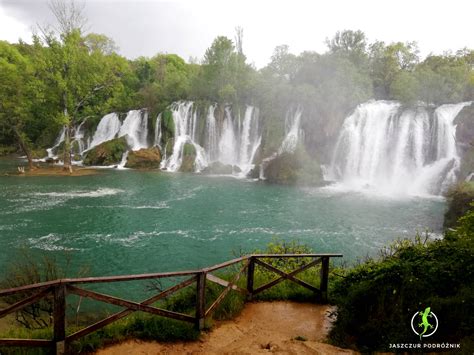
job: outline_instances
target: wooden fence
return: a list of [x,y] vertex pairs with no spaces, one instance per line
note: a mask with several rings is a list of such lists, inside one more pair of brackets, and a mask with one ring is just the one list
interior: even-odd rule
[[[329,261],[331,257],[342,257],[342,254],[255,254],[241,257],[213,266],[199,270],[131,275],[64,279],[18,287],[10,289],[0,290],[0,297],[10,296],[20,294],[27,294],[27,297],[0,310],[0,318],[34,304],[47,297],[53,297],[53,339],[0,339],[0,346],[51,347],[57,355],[67,353],[68,344],[104,327],[135,312],[139,311],[195,324],[198,329],[202,329],[206,318],[211,316],[216,309],[230,291],[240,292],[250,300],[254,296],[276,285],[286,279],[314,292],[316,301],[326,302],[328,285]],[[110,283],[143,280],[157,280],[176,277],[186,277],[186,279],[178,284],[168,288],[153,296],[140,302],[131,301],[78,287],[85,284]],[[125,308],[123,310],[71,334],[67,335],[66,312],[67,296],[71,294]],[[165,298],[196,282],[196,303],[194,316],[176,312],[152,306],[156,302]],[[273,258],[306,258],[310,260],[291,272],[285,272],[270,264],[266,261]],[[296,275],[321,263],[320,274],[320,284],[318,288],[296,277]],[[253,284],[256,264],[280,276],[272,281],[257,287]],[[206,310],[206,281],[220,285],[225,288]],[[242,265],[236,275],[229,282],[213,274],[216,271],[237,264]],[[237,282],[246,273],[247,280],[245,289],[238,286]]]

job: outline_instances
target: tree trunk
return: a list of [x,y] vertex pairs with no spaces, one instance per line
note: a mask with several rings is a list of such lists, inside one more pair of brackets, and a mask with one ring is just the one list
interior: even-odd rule
[[25,139],[21,132],[19,131],[18,127],[14,127],[15,134],[16,136],[21,149],[26,156],[28,161],[28,166],[30,171],[34,169],[33,160],[31,152]]

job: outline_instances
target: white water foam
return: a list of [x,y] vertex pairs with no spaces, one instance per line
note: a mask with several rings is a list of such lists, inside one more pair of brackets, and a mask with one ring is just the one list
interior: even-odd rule
[[453,122],[457,115],[467,103],[439,106],[433,113],[423,106],[412,109],[404,109],[398,102],[384,101],[372,101],[361,105],[345,120],[336,145],[331,165],[327,172],[326,179],[340,182],[347,190],[368,191],[383,195],[407,195],[422,196],[439,195],[456,180],[460,159],[457,152],[455,139],[456,127]]

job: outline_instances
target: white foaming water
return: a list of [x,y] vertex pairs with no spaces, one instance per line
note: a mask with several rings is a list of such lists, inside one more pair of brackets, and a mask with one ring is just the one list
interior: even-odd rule
[[213,161],[217,160],[219,151],[218,148],[218,138],[216,122],[215,114],[214,114],[216,106],[212,104],[209,108],[208,113],[206,120],[207,136],[207,143],[206,147],[209,161]]
[[148,127],[148,115],[147,111],[143,110],[132,110],[128,112],[128,113],[119,131],[118,136],[121,137],[125,136],[129,145],[132,150],[137,150],[148,147],[147,139]]
[[301,108],[298,108],[294,111],[288,109],[285,119],[285,137],[277,152],[275,152],[271,155],[263,159],[260,165],[259,178],[261,180],[265,180],[265,169],[268,164],[273,160],[280,155],[284,153],[294,153],[298,144],[298,142],[301,138],[302,134],[300,127],[302,112]]
[[292,113],[290,110],[287,113],[285,120],[285,131],[286,135],[279,149],[278,154],[281,154],[285,152],[289,153],[293,153],[297,146],[299,139],[300,135],[300,125],[302,110],[299,108]]
[[356,190],[374,190],[378,193],[386,195],[410,195],[423,196],[440,194],[451,184],[455,182],[460,160],[457,152],[455,139],[456,127],[453,123],[455,118],[467,103],[440,106],[431,114],[427,108],[422,106],[412,109],[403,109],[399,103],[386,101],[373,101],[359,105],[345,121],[338,139],[331,164],[326,176],[328,180],[338,181],[349,189]]
[[233,165],[238,161],[237,138],[234,129],[234,124],[231,113],[229,107],[225,107],[225,116],[224,121],[222,127],[222,131],[219,142],[218,146],[219,152],[218,156],[218,160],[224,164],[228,164]]
[[161,123],[162,113],[159,113],[157,117],[155,127],[154,142],[154,146],[161,147],[162,132]]
[[85,134],[83,127],[86,121],[86,119],[85,118],[78,126],[74,128],[73,143],[77,141],[78,147],[78,152],[81,154],[87,147],[87,143],[84,138]]
[[116,113],[109,113],[102,118],[98,125],[88,149],[90,149],[107,141],[114,139],[120,131],[121,123]]
[[114,195],[124,192],[125,191],[120,189],[106,188],[100,188],[93,191],[81,191],[59,192],[51,192],[41,193],[39,192],[34,194],[36,196],[61,197],[71,198],[86,197],[93,197],[91,198],[100,197]]
[[197,119],[195,113],[193,113],[193,102],[186,101],[183,101],[172,104],[171,108],[175,131],[173,151],[172,155],[168,158],[163,160],[161,164],[161,168],[173,172],[177,172],[180,168],[182,163],[184,152],[184,147],[186,143],[192,144],[196,150],[195,171],[199,172],[207,165],[207,161],[204,149],[192,139],[193,131]]
[[122,156],[121,161],[117,167],[119,169],[128,169],[124,167],[126,166],[124,165],[126,165],[129,153],[129,151],[125,151],[127,152],[124,152]]
[[55,151],[59,146],[65,139],[65,135],[66,129],[63,127],[60,132],[59,136],[57,138],[53,147],[46,149],[48,156],[48,158],[54,158],[55,156]]

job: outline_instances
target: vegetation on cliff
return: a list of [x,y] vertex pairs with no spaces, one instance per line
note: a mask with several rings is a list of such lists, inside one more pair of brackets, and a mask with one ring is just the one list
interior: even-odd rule
[[474,348],[474,269],[474,211],[469,211],[465,216],[461,217],[455,229],[447,231],[442,239],[431,240],[426,236],[418,235],[415,241],[405,240],[399,241],[384,249],[379,259],[369,259],[354,268],[347,269],[333,286],[332,299],[338,307],[336,321],[331,333],[331,341],[342,346],[354,346],[363,352],[388,351],[390,343],[417,343],[420,339],[411,329],[411,319],[414,314],[428,307],[435,313],[440,323],[435,335],[428,340],[437,343],[460,343],[464,353],[470,353]]
[[84,165],[95,166],[107,166],[116,164],[120,163],[123,155],[129,148],[125,137],[121,137],[103,143],[93,148],[87,152],[84,158],[83,163]]
[[201,62],[188,63],[177,55],[160,53],[150,58],[127,59],[119,55],[112,39],[103,35],[84,32],[82,13],[73,14],[67,6],[61,14],[55,13],[59,24],[57,32],[43,31],[41,36],[34,36],[33,44],[0,42],[0,94],[1,99],[0,122],[0,146],[16,145],[32,160],[30,152],[33,147],[45,148],[52,145],[61,127],[66,127],[64,162],[69,163],[71,149],[69,135],[71,127],[87,120],[87,129],[93,129],[104,114],[112,111],[121,112],[137,108],[147,108],[151,118],[163,111],[163,141],[169,148],[174,131],[170,112],[165,109],[174,101],[187,99],[205,103],[232,104],[237,108],[249,103],[259,108],[263,130],[262,145],[262,156],[267,157],[276,151],[284,136],[285,116],[290,107],[300,107],[303,111],[302,128],[305,132],[304,147],[311,157],[321,157],[327,154],[344,118],[358,104],[371,98],[400,100],[406,104],[420,100],[437,104],[474,99],[473,62],[473,51],[468,49],[439,56],[433,55],[421,59],[415,42],[400,43],[369,42],[363,32],[346,30],[335,34],[327,43],[328,50],[324,53],[306,51],[298,55],[293,54],[287,45],[277,46],[268,65],[258,70],[249,63],[243,51],[243,30],[238,28],[235,41],[219,35],[206,51]]

